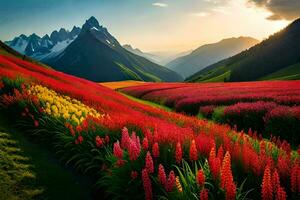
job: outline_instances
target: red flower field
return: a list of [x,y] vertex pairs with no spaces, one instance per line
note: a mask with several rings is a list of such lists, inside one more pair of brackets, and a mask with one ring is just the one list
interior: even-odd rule
[[[194,117],[166,111],[133,101],[114,91],[95,83],[68,75],[8,56],[0,56],[1,100],[1,107],[16,124],[41,142],[53,144],[53,150],[60,159],[78,171],[96,180],[96,190],[104,191],[101,198],[110,199],[243,199],[298,199],[300,194],[300,154],[287,142],[280,139],[267,140],[255,134],[245,134],[229,127]],[[297,106],[300,102],[300,81],[276,82],[217,84],[151,84],[121,90],[131,95],[148,100],[163,103],[180,111],[197,114],[201,106],[226,106],[231,105],[235,107],[225,107],[225,115],[234,112],[239,113],[242,109],[266,113],[264,119],[266,123],[276,123],[275,120],[285,115],[283,109],[290,114],[286,114],[299,121],[299,110]],[[255,105],[242,104],[239,102],[256,103]]]

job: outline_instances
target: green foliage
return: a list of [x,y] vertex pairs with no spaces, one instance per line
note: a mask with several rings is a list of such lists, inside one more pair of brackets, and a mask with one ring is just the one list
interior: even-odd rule
[[220,106],[220,107],[215,108],[213,113],[212,116],[212,120],[219,123],[222,123],[226,122],[224,120],[224,111],[225,107],[224,106]]
[[36,186],[36,176],[32,171],[32,167],[28,158],[22,154],[21,149],[18,148],[16,141],[12,140],[8,134],[0,132],[0,200],[28,200],[38,196],[44,191],[41,188]]

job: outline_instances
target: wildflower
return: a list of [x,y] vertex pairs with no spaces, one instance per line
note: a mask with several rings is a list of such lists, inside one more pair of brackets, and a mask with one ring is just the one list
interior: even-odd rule
[[130,139],[129,135],[128,130],[125,126],[122,130],[121,146],[123,149],[128,149],[130,144]]
[[275,195],[275,199],[278,200],[286,200],[286,193],[282,187],[278,187]]
[[197,178],[197,183],[198,183],[200,187],[204,186],[205,181],[205,177],[204,173],[202,169],[200,169],[199,171],[198,169]]
[[166,174],[164,168],[162,164],[159,165],[158,174],[158,178],[161,185],[165,186],[166,185],[167,177],[166,179]]
[[208,189],[202,189],[200,193],[200,200],[208,200]]
[[233,180],[233,177],[231,169],[231,158],[229,152],[226,152],[225,156],[223,160],[221,171],[221,188],[225,189],[226,193],[226,200],[231,200],[235,199],[236,187],[236,186]]
[[116,158],[122,159],[123,155],[123,152],[120,146],[119,141],[118,141],[114,143],[113,153],[115,157],[118,157]]
[[275,169],[273,173],[272,179],[273,187],[272,187],[274,191],[278,191],[277,190],[280,186],[280,180],[277,170]]
[[146,155],[145,167],[150,175],[152,172],[153,174],[154,170],[153,160],[149,151],[148,151]]
[[37,127],[39,126],[39,122],[36,120],[34,120],[34,126]]
[[152,150],[153,156],[154,158],[158,158],[159,156],[159,146],[157,142],[156,141],[153,145]]
[[272,200],[273,198],[273,194],[271,175],[270,167],[267,165],[265,169],[262,183],[262,189],[261,193],[262,197],[262,200]]
[[217,155],[217,157],[221,160],[223,160],[224,152],[222,145],[221,145],[218,150]]
[[137,171],[133,171],[132,170],[131,175],[132,180],[135,180],[138,176],[138,172]]
[[103,141],[101,137],[100,136],[96,136],[95,140],[96,142],[96,146],[97,148],[101,148],[103,145]]
[[148,150],[149,146],[149,145],[147,137],[145,137],[142,142],[142,147],[144,151]]
[[179,176],[176,176],[175,183],[176,183],[176,187],[179,192],[183,192],[182,186],[180,182]]
[[290,181],[291,179],[291,191],[295,193],[300,192],[300,167],[298,163],[295,163],[291,170]]
[[176,162],[179,164],[181,162],[182,158],[182,153],[181,144],[178,142],[176,146],[175,155]]
[[192,140],[190,147],[190,158],[192,161],[196,161],[198,158],[197,150],[195,142],[195,140]]
[[108,144],[109,144],[110,140],[109,136],[107,134],[105,137],[105,143]]
[[175,185],[175,176],[174,171],[171,171],[169,174],[168,179],[166,185],[166,190],[167,192],[171,192],[173,189]]
[[143,169],[142,172],[142,176],[143,186],[145,193],[145,199],[147,200],[151,200],[152,198],[152,187],[151,182],[147,169]]
[[[140,153],[138,148],[135,142],[129,138],[129,146],[128,150],[129,154],[129,157],[131,161],[135,161],[138,157]],[[125,146],[127,145],[123,146],[123,149]]]

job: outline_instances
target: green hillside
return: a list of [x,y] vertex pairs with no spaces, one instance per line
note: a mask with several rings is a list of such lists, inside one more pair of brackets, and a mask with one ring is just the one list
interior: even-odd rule
[[186,81],[192,82],[215,81],[229,81],[233,82],[238,81],[249,81],[260,80],[273,78],[280,79],[299,79],[299,65],[297,65],[300,61],[300,19],[298,19],[284,29],[258,44],[253,47],[234,56],[207,67],[186,79]]

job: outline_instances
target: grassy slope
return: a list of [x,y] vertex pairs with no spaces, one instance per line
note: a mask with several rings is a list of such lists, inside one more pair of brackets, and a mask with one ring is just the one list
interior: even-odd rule
[[1,41],[0,42],[0,56],[1,54],[3,55],[7,55],[17,57],[25,60],[42,66],[48,68],[52,68],[48,66],[31,58],[27,56],[25,56],[19,53],[6,45]]
[[[34,166],[33,169],[35,173],[36,177],[37,184],[43,187],[44,191],[40,199],[53,199],[57,200],[72,199],[93,199],[90,197],[91,191],[91,186],[88,181],[77,175],[72,171],[68,169],[56,160],[52,153],[42,145],[39,144],[24,135],[21,131],[17,131],[14,127],[12,127],[2,113],[0,113],[0,130],[5,131],[13,140],[18,142],[18,147],[21,149],[23,154],[30,159],[30,163]],[[1,169],[0,173],[4,173]]]
[[297,63],[297,64],[289,66],[285,68],[275,72],[271,74],[260,79],[261,80],[296,80],[300,79],[300,63]]
[[134,97],[123,93],[119,93],[130,99],[139,103],[147,105],[158,108],[162,109],[166,111],[172,111],[172,109],[168,107],[158,104],[148,101],[137,98]]

